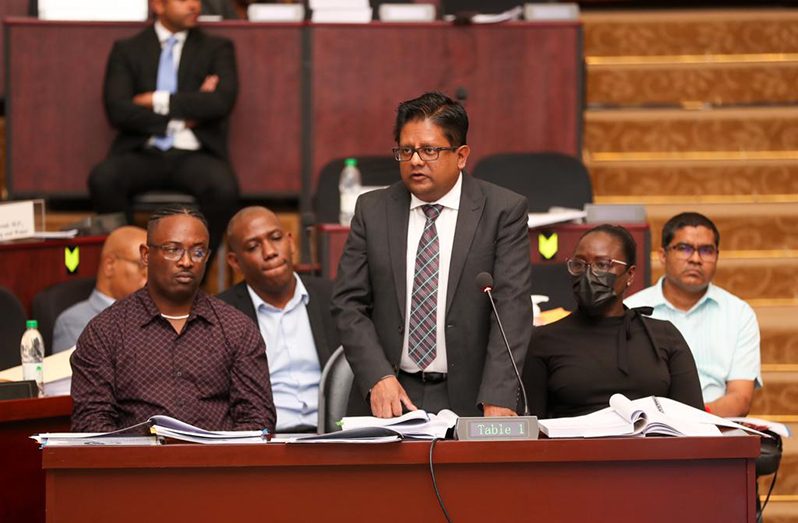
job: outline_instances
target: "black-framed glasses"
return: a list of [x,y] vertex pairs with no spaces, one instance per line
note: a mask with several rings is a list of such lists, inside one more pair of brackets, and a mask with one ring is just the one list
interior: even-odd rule
[[391,150],[393,151],[395,160],[401,162],[410,161],[415,153],[417,153],[422,161],[434,161],[438,159],[441,151],[455,151],[460,147],[448,147],[426,146],[415,148],[407,146],[400,147],[395,147]]
[[186,248],[181,245],[168,243],[160,245],[150,244],[146,244],[150,247],[159,249],[166,260],[173,261],[177,261],[182,259],[187,252],[191,261],[197,263],[204,261],[208,255],[210,251],[207,247],[201,246]]
[[626,262],[614,259],[601,260],[597,260],[591,263],[584,261],[586,260],[570,258],[566,263],[568,271],[571,275],[580,276],[589,268],[594,275],[599,276],[610,271],[613,265],[619,264],[617,265],[629,266]]
[[714,244],[695,245],[684,243],[678,243],[667,248],[669,250],[673,252],[677,257],[685,260],[691,258],[694,253],[698,252],[700,259],[709,261],[716,260],[718,255],[718,249]]

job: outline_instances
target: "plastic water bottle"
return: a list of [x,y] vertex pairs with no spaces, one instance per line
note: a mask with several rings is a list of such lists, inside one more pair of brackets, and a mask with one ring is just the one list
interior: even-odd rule
[[349,226],[353,216],[357,199],[360,193],[362,180],[360,171],[357,167],[357,160],[354,158],[347,158],[344,163],[344,167],[341,173],[339,180],[340,208],[339,220],[341,225]]
[[26,330],[21,338],[20,347],[20,351],[24,380],[35,380],[37,384],[39,392],[39,397],[43,396],[43,369],[44,347],[43,339],[39,331],[37,330],[38,324],[36,320],[28,320],[26,323]]

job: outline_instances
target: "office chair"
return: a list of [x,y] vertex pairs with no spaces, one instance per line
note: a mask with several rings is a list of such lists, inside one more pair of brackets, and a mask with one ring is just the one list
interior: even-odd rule
[[32,306],[33,318],[38,321],[39,330],[42,335],[45,346],[45,354],[49,356],[53,353],[53,332],[56,320],[59,314],[73,305],[88,298],[96,285],[96,277],[84,277],[65,281],[52,285],[36,294],[33,299]]
[[504,153],[485,157],[475,166],[473,176],[504,187],[528,197],[529,212],[546,212],[553,206],[577,209],[583,209],[584,205],[593,201],[592,185],[588,171],[580,159],[560,153],[543,152],[539,153]]
[[[338,186],[340,174],[344,166],[344,158],[338,158],[327,163],[320,172],[315,193],[313,199],[313,207],[315,215],[315,223],[338,223],[340,211],[340,196]],[[390,185],[400,180],[398,162],[391,156],[357,156],[358,168],[361,174],[363,186],[385,186]]]
[[0,287],[0,370],[21,365],[20,352],[20,342],[22,335],[26,328],[26,321],[27,317],[24,309],[18,298],[8,289],[4,287]]
[[561,307],[567,310],[572,311],[576,310],[577,306],[573,293],[571,279],[566,267],[566,263],[541,263],[543,264],[532,264],[532,294],[548,296],[550,301],[540,304],[542,310],[549,310]]
[[346,415],[347,408],[354,375],[348,362],[345,357],[343,347],[340,347],[333,352],[322,371],[319,388],[318,415],[318,430],[320,434],[341,430],[337,422]]

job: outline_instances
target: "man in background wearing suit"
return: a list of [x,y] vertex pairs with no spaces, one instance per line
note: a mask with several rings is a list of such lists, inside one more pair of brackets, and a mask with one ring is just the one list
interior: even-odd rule
[[394,131],[397,146],[393,152],[400,165],[401,181],[385,189],[366,193],[358,200],[348,239],[339,266],[333,294],[333,315],[356,382],[349,411],[367,410],[360,400],[365,397],[374,416],[389,417],[417,408],[435,412],[448,407],[460,415],[514,415],[518,399],[517,381],[488,300],[475,283],[476,275],[484,271],[494,275],[494,295],[515,359],[522,368],[531,331],[530,269],[526,198],[507,190],[471,177],[463,173],[470,151],[466,141],[469,120],[462,105],[439,93],[428,93],[399,105]]
[[157,18],[154,24],[133,37],[114,43],[106,69],[104,92],[105,107],[111,124],[120,131],[106,159],[92,170],[88,183],[93,206],[99,213],[126,212],[129,222],[132,217],[131,201],[135,195],[152,190],[170,190],[192,194],[209,221],[211,250],[218,246],[227,221],[238,204],[238,185],[227,159],[227,121],[238,92],[236,63],[233,45],[229,40],[208,35],[196,28],[201,0],[153,0],[151,4]]
[[324,279],[296,274],[293,265],[295,247],[292,235],[283,228],[277,216],[265,207],[247,207],[238,212],[230,221],[227,231],[229,249],[227,261],[232,268],[243,275],[244,281],[222,293],[218,297],[247,314],[258,326],[266,344],[273,395],[277,413],[277,432],[292,432],[315,431],[317,423],[319,383],[322,368],[339,344],[337,335],[330,312],[330,300],[332,283]]

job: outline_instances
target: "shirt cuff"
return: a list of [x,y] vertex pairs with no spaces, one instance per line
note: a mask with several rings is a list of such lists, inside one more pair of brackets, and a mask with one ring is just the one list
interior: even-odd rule
[[168,122],[167,126],[166,135],[168,136],[172,136],[185,129],[186,129],[185,120],[181,120],[173,119]]
[[156,114],[165,115],[169,114],[169,104],[171,93],[168,91],[154,91],[152,96],[152,100],[153,110]]

